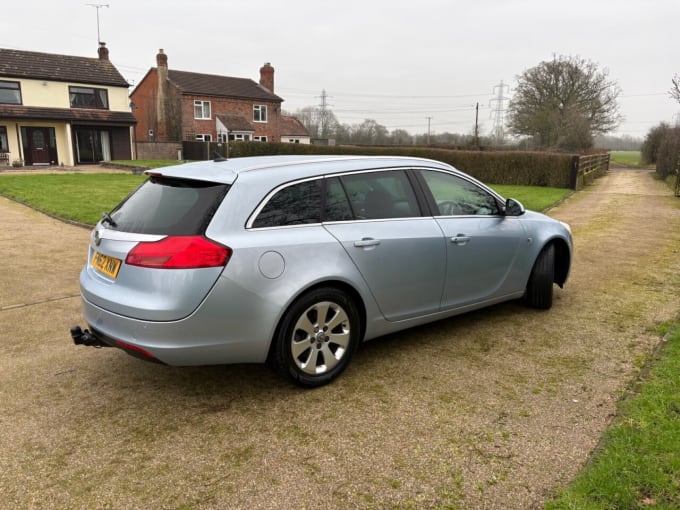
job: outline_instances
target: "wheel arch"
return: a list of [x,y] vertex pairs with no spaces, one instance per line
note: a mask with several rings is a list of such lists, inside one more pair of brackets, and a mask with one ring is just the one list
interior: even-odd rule
[[271,355],[274,344],[274,340],[278,335],[281,327],[288,312],[302,296],[317,289],[324,288],[331,288],[339,290],[348,295],[355,305],[359,316],[360,326],[360,331],[359,344],[363,342],[366,330],[367,315],[365,303],[360,294],[353,286],[348,283],[341,280],[325,280],[313,284],[301,290],[291,298],[287,306],[282,312],[274,329],[273,334],[269,341],[268,360]]
[[555,238],[545,245],[553,244],[555,248],[555,265],[554,282],[561,288],[563,287],[568,277],[571,264],[571,251],[565,240],[561,238]]

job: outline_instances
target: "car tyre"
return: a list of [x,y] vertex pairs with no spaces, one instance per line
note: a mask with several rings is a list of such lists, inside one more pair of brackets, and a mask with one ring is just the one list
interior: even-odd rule
[[342,373],[349,363],[359,341],[360,321],[356,305],[344,292],[334,288],[318,288],[303,295],[288,309],[277,330],[270,354],[270,362],[275,370],[285,377],[289,377],[298,384],[305,387],[317,387],[328,383]]
[[551,244],[546,247],[540,252],[532,270],[526,289],[525,300],[526,304],[534,308],[541,309],[551,309],[553,298],[554,267],[555,265],[555,247]]

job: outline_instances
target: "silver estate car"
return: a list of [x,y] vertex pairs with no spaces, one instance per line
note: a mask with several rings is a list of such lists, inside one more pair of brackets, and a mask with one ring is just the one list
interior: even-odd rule
[[546,309],[552,306],[553,284],[561,286],[567,281],[572,255],[572,238],[569,226],[539,213],[526,211],[517,200],[505,199],[480,182],[446,164],[432,160],[397,157],[323,156],[272,156],[198,162],[148,171],[148,179],[95,226],[90,238],[88,260],[79,277],[87,329],[70,328],[75,344],[117,347],[140,358],[172,365],[196,365],[268,362],[280,373],[309,388],[327,383],[343,372],[360,342],[507,300],[522,299],[530,306]]

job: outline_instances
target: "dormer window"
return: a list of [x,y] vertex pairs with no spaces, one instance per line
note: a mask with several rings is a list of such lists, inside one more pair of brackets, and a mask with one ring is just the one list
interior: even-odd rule
[[108,92],[106,89],[102,89],[87,87],[83,87],[69,86],[69,92],[70,104],[71,108],[109,109],[108,98]]
[[22,105],[22,100],[21,91],[19,82],[4,81],[0,81],[0,104],[13,104]]

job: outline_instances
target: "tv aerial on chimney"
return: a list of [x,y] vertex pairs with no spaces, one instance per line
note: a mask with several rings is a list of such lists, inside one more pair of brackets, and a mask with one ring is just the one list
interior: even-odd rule
[[97,12],[97,33],[98,43],[101,43],[100,31],[99,16],[99,9],[104,7],[109,8],[109,4],[96,4],[88,3],[84,5],[90,6],[96,8]]

